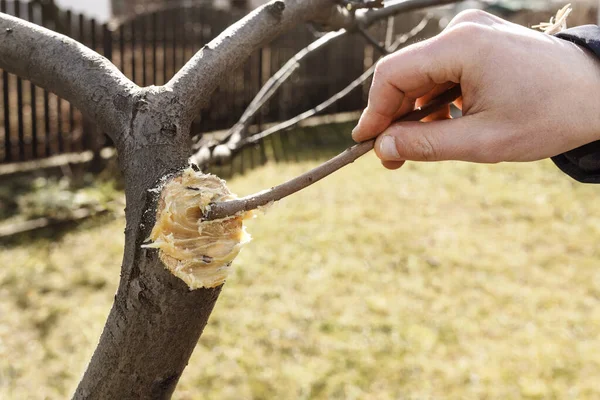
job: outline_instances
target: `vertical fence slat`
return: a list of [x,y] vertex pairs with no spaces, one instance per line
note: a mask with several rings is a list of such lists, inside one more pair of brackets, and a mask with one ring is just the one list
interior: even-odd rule
[[136,25],[135,20],[133,20],[129,23],[130,27],[131,38],[130,42],[131,56],[131,79],[133,82],[137,83],[136,74],[136,59],[135,55],[136,51]]
[[[113,33],[108,24],[105,23],[101,25],[102,31],[102,35],[103,45],[102,43],[103,50],[103,54],[108,60],[113,61]],[[108,136],[103,134],[104,141],[103,146],[112,145],[112,141],[108,137]]]
[[[71,10],[67,10],[65,18],[66,30],[68,36],[73,37],[73,16]],[[74,109],[71,103],[69,101],[68,117],[68,121],[69,131],[73,136],[75,131],[74,120]]]
[[140,36],[141,36],[140,40],[140,44],[142,56],[142,86],[147,86],[147,39],[148,25],[147,23],[148,19],[145,13],[141,18],[140,23],[141,31]]
[[[32,148],[32,158],[37,158],[39,154],[38,149],[37,122],[37,95],[36,86],[30,82],[30,88],[31,126]],[[37,23],[35,16],[35,3],[29,1],[28,6],[28,20],[34,23]]]
[[162,34],[162,39],[161,43],[162,47],[162,59],[163,81],[166,83],[170,77],[167,70],[168,62],[167,63],[168,58],[167,55],[168,41],[167,37],[169,24],[168,15],[166,12],[161,12]]
[[[89,137],[89,143],[91,148],[94,153],[94,157],[97,157],[99,142],[99,133],[96,128],[96,126],[86,119],[85,124],[87,128],[86,132],[83,133]],[[98,39],[97,34],[98,32],[96,19],[92,18],[89,22],[90,30],[90,42],[91,48],[97,51],[98,43]]]
[[9,79],[8,74],[5,70],[2,74],[3,88],[3,101],[4,123],[4,157],[5,161],[12,161],[12,146],[10,134],[10,118],[9,95],[10,91],[9,84]]
[[[89,132],[86,123],[82,114],[79,110],[74,110],[75,115],[74,122],[76,123],[78,136],[77,137],[77,148],[81,151],[86,150],[86,137]],[[86,28],[85,17],[83,14],[78,14],[74,21],[76,20],[76,31],[74,25],[72,28],[73,36],[80,42],[84,44],[89,45],[87,39],[89,36],[88,32],[86,32]],[[76,132],[73,129],[72,132]]]
[[181,18],[179,22],[180,26],[180,30],[182,31],[182,65],[184,65],[188,60],[189,59],[187,55],[188,41],[188,36],[186,30],[187,24],[187,20],[189,16],[188,12],[183,12]]
[[93,50],[97,51],[98,49],[98,36],[97,38],[98,30],[98,25],[97,21],[93,18],[89,20],[90,34],[90,46]]
[[174,10],[170,10],[169,13],[171,17],[171,24],[172,30],[171,28],[172,41],[171,46],[172,44],[172,72],[171,76],[174,76],[177,71],[177,39],[176,35],[177,31],[177,16]]
[[151,16],[151,23],[152,45],[151,43],[152,49],[152,80],[151,84],[156,85],[158,84],[157,77],[157,12],[153,12]]
[[102,23],[103,41],[103,54],[108,60],[113,61],[113,34],[112,32],[109,28],[108,24],[104,23],[103,25]]
[[[23,117],[23,85],[22,78],[17,76],[17,117],[18,139],[18,146],[19,160],[25,160],[25,145]],[[21,2],[17,0],[18,1],[14,1],[14,12],[16,17],[21,17]]]
[[51,141],[50,120],[49,93],[46,89],[43,92],[43,99],[44,121],[44,150],[46,156],[51,156]]
[[[9,77],[7,72],[4,69],[2,73],[3,89],[3,100],[4,122],[4,161],[12,161],[12,146],[10,134],[10,117],[9,96],[10,92],[9,81]],[[6,0],[0,0],[0,11],[4,13],[7,11],[7,4]]]
[[118,29],[119,45],[119,61],[120,59],[119,67],[122,73],[126,75],[125,66],[125,47],[124,26],[120,25]]

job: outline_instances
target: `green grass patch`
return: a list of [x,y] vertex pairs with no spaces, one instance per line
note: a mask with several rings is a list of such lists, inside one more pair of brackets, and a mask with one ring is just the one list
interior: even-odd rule
[[[241,253],[175,394],[175,399],[333,399],[464,398],[471,399],[540,398],[600,398],[600,267],[600,208],[597,204],[599,187],[574,183],[548,162],[483,166],[461,163],[410,164],[399,171],[385,171],[370,154],[330,177],[275,205],[248,225],[254,239]],[[63,398],[72,393],[96,345],[116,290],[122,253],[124,220],[94,219],[56,240],[42,239],[0,251],[0,399]],[[230,186],[240,196],[269,187],[315,166],[315,161],[269,164],[232,179]]]

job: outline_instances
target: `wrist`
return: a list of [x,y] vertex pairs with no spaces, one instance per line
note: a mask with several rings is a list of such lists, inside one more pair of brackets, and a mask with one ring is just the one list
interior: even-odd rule
[[[585,111],[582,116],[586,120],[580,122],[587,126],[591,132],[588,133],[589,142],[596,140],[600,140],[600,41],[600,28],[596,25],[584,25],[565,30],[554,35],[558,38],[573,43],[579,47],[584,55],[585,60],[584,64],[589,67],[588,73],[585,80],[581,83],[580,87],[572,89],[579,91]],[[579,68],[581,65],[575,66]]]

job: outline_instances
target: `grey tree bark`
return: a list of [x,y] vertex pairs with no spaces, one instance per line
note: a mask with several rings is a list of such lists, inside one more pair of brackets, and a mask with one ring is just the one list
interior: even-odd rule
[[76,41],[38,26],[0,13],[0,68],[29,80],[71,102],[113,139],[118,152],[119,164],[125,180],[126,212],[125,246],[120,282],[114,302],[96,350],[74,396],[79,399],[121,399],[136,398],[161,399],[170,398],[207,321],[222,288],[189,290],[188,286],[165,269],[156,250],[141,248],[154,225],[157,196],[152,190],[160,180],[187,167],[191,148],[190,137],[191,122],[224,76],[225,72],[239,67],[250,53],[295,24],[311,21],[333,29],[345,28],[356,16],[333,0],[275,0],[259,8],[221,34],[202,49],[165,86],[140,88],[128,79],[109,61]]

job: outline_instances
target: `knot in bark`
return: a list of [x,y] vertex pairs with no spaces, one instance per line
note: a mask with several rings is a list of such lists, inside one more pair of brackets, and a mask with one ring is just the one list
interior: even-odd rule
[[282,0],[278,0],[266,6],[267,11],[270,13],[271,17],[272,16],[279,21],[282,19],[282,16],[285,9],[285,4]]

